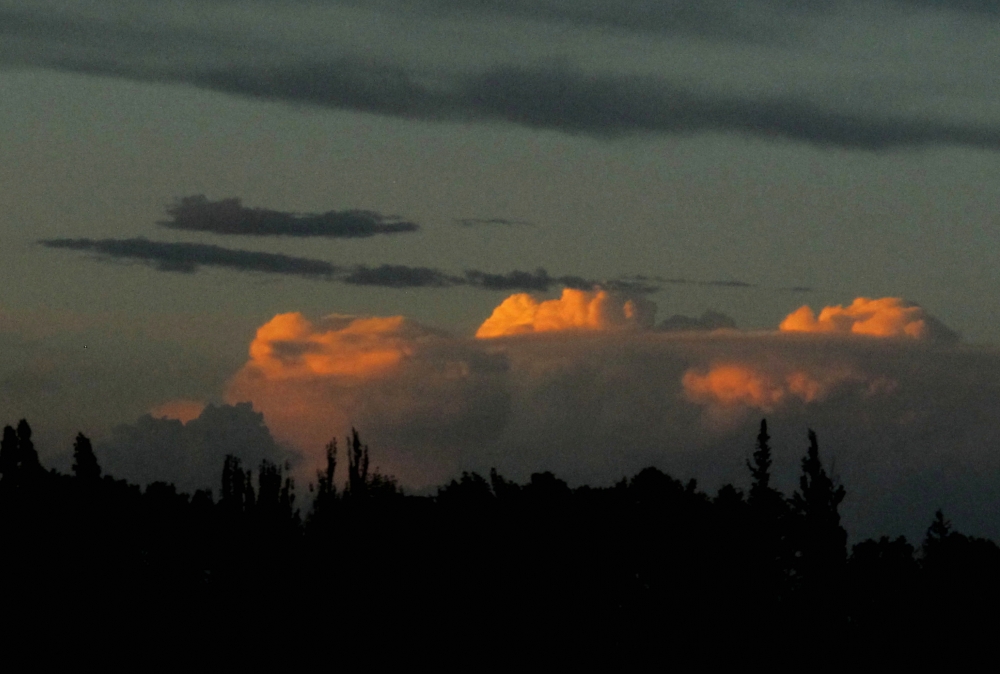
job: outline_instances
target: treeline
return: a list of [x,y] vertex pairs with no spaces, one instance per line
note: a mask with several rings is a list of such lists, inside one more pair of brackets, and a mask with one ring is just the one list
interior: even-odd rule
[[[26,615],[75,617],[77,629],[150,636],[172,629],[217,645],[265,632],[268,638],[342,640],[349,661],[379,648],[406,648],[439,657],[460,652],[494,656],[531,653],[631,661],[660,657],[709,662],[742,657],[763,647],[788,653],[829,643],[845,665],[872,647],[904,649],[946,637],[983,637],[998,624],[994,614],[1000,598],[1000,549],[991,541],[957,533],[940,511],[917,547],[901,537],[862,541],[849,550],[838,511],[846,491],[824,470],[815,434],[810,430],[798,487],[789,498],[770,485],[772,453],[764,420],[748,467],[749,490],[727,485],[711,496],[652,467],[609,487],[570,487],[551,473],[537,473],[521,485],[493,471],[487,476],[467,472],[426,497],[406,495],[391,478],[370,469],[368,448],[354,431],[346,440],[347,482],[335,482],[339,446],[330,442],[306,512],[301,512],[287,467],[265,462],[251,470],[232,455],[225,460],[218,499],[207,489],[187,496],[162,481],[142,488],[102,474],[89,439],[77,435],[71,476],[41,467],[25,420],[3,430],[0,457],[0,607]],[[85,616],[99,614],[114,617],[90,623]]]

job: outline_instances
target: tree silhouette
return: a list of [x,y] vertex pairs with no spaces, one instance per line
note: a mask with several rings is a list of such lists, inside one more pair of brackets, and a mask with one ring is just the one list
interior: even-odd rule
[[798,579],[808,595],[820,594],[826,596],[834,592],[846,559],[846,546],[847,534],[840,521],[839,506],[846,494],[843,485],[836,485],[823,467],[818,454],[818,444],[815,432],[810,429],[808,433],[809,447],[802,461],[802,474],[799,481],[799,489],[793,493],[791,504],[797,516],[795,532],[798,555],[797,566]]
[[101,475],[101,469],[93,450],[91,442],[85,435],[79,432],[74,443],[74,450],[73,454],[74,462],[72,468],[73,473],[78,479],[90,482],[98,480]]
[[323,469],[316,471],[317,483],[314,498],[307,519],[307,526],[319,536],[325,536],[332,526],[337,509],[338,495],[335,478],[337,459],[337,441],[335,437],[325,446],[325,465]]
[[21,419],[18,424],[16,430],[9,425],[4,428],[2,440],[0,440],[0,470],[3,474],[4,481],[9,486],[19,486],[36,481],[44,472],[39,462],[38,456],[31,439],[32,431],[26,419]]
[[750,530],[748,546],[751,587],[748,588],[754,613],[764,616],[772,612],[781,597],[791,562],[791,552],[788,539],[789,513],[788,503],[782,494],[770,484],[771,478],[770,470],[773,462],[766,419],[761,419],[752,460],[746,462],[752,479],[747,502]]
[[18,439],[15,429],[8,424],[3,430],[2,440],[0,440],[0,472],[6,482],[13,483],[16,479],[16,473],[19,465],[18,448]]
[[746,464],[751,473],[752,480],[750,492],[750,500],[759,502],[768,500],[774,491],[770,486],[770,469],[772,464],[771,451],[769,444],[770,437],[767,431],[767,423],[766,418],[761,420],[759,432],[756,441],[756,448],[753,454],[753,463],[747,460]]
[[352,434],[348,439],[348,481],[345,492],[345,497],[356,499],[367,495],[369,463],[369,457],[368,446],[361,443],[357,429],[352,428]]

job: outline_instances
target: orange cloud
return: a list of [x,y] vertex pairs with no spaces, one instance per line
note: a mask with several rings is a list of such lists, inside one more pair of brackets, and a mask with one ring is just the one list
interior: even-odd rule
[[605,290],[585,291],[566,288],[559,299],[540,301],[525,293],[514,294],[502,302],[476,332],[476,338],[486,338],[540,332],[575,330],[584,331],[596,331],[650,327],[655,313],[655,305],[646,300],[625,298]]
[[149,414],[155,418],[165,418],[178,420],[185,424],[190,421],[199,417],[205,408],[205,403],[197,401],[180,399],[167,402],[160,405],[150,410]]
[[413,352],[412,340],[423,332],[402,316],[388,317],[356,317],[336,315],[329,316],[314,324],[299,313],[278,314],[259,329],[249,349],[250,361],[246,367],[253,369],[261,376],[273,379],[301,378],[306,376],[365,378],[388,374]]
[[817,318],[810,306],[803,306],[786,317],[779,326],[780,331],[803,332],[846,333],[885,337],[906,337],[923,340],[929,336],[929,318],[921,307],[901,299],[888,297],[877,299],[859,297],[846,307],[841,305],[824,307]]
[[775,372],[742,364],[720,364],[711,367],[708,371],[689,370],[683,375],[682,382],[687,398],[695,403],[725,407],[750,407],[769,412],[792,400],[799,400],[807,403],[822,400],[838,385],[860,377],[848,369],[831,369],[813,368],[811,372],[804,369],[791,369],[787,371]]
[[277,436],[306,450],[322,446],[335,434],[343,433],[356,409],[355,398],[350,392],[366,382],[385,378],[398,371],[413,354],[420,340],[431,333],[403,317],[360,317],[332,315],[312,323],[300,313],[278,314],[258,329],[249,349],[249,360],[229,383],[225,398],[232,403],[250,400],[264,415],[268,425]]

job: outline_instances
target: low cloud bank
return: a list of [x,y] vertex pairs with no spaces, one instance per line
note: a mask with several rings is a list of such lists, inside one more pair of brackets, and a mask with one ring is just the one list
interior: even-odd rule
[[492,466],[519,480],[534,471],[551,470],[575,483],[607,484],[652,464],[683,478],[696,477],[709,491],[726,482],[747,485],[745,465],[760,418],[767,415],[776,441],[775,482],[789,493],[795,488],[808,427],[818,431],[823,458],[849,489],[843,513],[853,536],[900,533],[919,537],[937,508],[942,507],[961,529],[1000,537],[1000,493],[992,485],[1000,483],[1000,352],[914,337],[863,334],[717,331],[663,332],[643,327],[625,314],[626,296],[567,292],[542,319],[538,315],[545,302],[514,297],[515,316],[533,315],[528,322],[506,321],[500,339],[455,338],[404,319],[335,316],[313,322],[297,314],[278,315],[258,330],[247,364],[232,378],[226,393],[228,401],[252,401],[277,437],[300,449],[309,468],[322,460],[322,447],[330,438],[343,436],[352,425],[360,429],[381,468],[416,488],[437,485],[464,470],[486,471]]
[[218,493],[224,459],[227,454],[237,455],[253,470],[264,459],[280,464],[297,459],[295,454],[279,446],[264,423],[264,415],[254,411],[250,403],[239,403],[234,405],[207,405],[197,417],[186,422],[173,418],[157,418],[150,414],[140,417],[136,422],[116,427],[109,438],[98,443],[95,452],[105,472],[144,485],[156,481],[173,482],[179,489],[190,492],[202,488],[212,489]]

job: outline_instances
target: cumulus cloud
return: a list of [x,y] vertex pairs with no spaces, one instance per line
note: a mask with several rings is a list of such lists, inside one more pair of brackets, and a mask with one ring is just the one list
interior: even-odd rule
[[590,292],[566,288],[559,299],[540,301],[528,294],[515,294],[505,300],[480,327],[475,334],[479,338],[489,338],[537,332],[576,330],[607,330],[638,329],[651,326],[656,306],[645,300],[625,297],[605,290],[599,290]]
[[[225,397],[231,402],[252,401],[277,437],[302,451],[305,475],[322,459],[322,445],[358,426],[379,464],[411,487],[433,486],[464,470],[487,471],[492,466],[519,480],[536,470],[553,470],[571,481],[606,484],[653,464],[682,478],[696,477],[709,491],[726,482],[747,485],[745,465],[760,418],[766,414],[774,436],[776,485],[790,492],[795,487],[808,427],[818,431],[823,457],[849,490],[843,513],[853,536],[895,533],[920,536],[937,507],[943,507],[960,529],[1000,536],[1000,504],[992,487],[1000,477],[1000,414],[1000,352],[951,342],[858,335],[847,339],[836,333],[745,332],[736,330],[663,332],[631,325],[621,297],[570,291],[568,300],[552,300],[551,318],[566,330],[510,332],[502,339],[455,338],[401,318],[333,316],[314,321],[297,314],[278,315],[259,329],[247,362],[230,382]],[[522,310],[540,324],[541,301],[520,299]]]
[[310,277],[331,278],[338,268],[324,261],[279,254],[230,249],[212,245],[181,242],[157,242],[140,237],[128,239],[51,239],[39,241],[42,245],[49,248],[93,252],[105,258],[134,260],[151,265],[162,271],[193,273],[203,267],[218,267],[242,271],[249,271]]
[[[507,392],[503,384],[505,361],[403,317],[363,317],[332,315],[314,322],[297,313],[278,315],[259,329],[252,343],[247,364],[230,380],[225,397],[234,402],[249,400],[264,413],[269,427],[298,448],[316,463],[321,459],[325,443],[355,425],[364,430],[378,429],[378,439],[394,449],[375,458],[384,470],[406,476],[412,482],[431,481],[460,465],[457,456],[469,446],[479,446],[506,422]],[[436,462],[425,462],[426,453],[434,451]]]
[[166,210],[171,219],[157,223],[169,229],[206,232],[227,235],[356,238],[380,235],[416,232],[420,227],[415,223],[365,210],[330,211],[320,214],[300,214],[243,206],[239,198],[229,198],[211,202],[203,195],[182,197]]
[[824,307],[817,316],[809,306],[805,305],[788,315],[779,326],[780,331],[833,333],[952,341],[958,337],[939,321],[929,316],[920,306],[902,299],[889,297],[874,299],[858,297],[847,307],[840,305]]
[[156,418],[151,414],[141,417],[134,423],[115,427],[110,437],[96,443],[95,452],[105,472],[141,484],[162,480],[174,483],[179,489],[190,492],[200,488],[218,489],[224,459],[227,454],[239,456],[248,467],[254,468],[263,459],[281,464],[297,456],[278,445],[264,423],[263,415],[255,411],[248,402],[235,405],[206,406],[198,417],[184,422],[175,418]]

